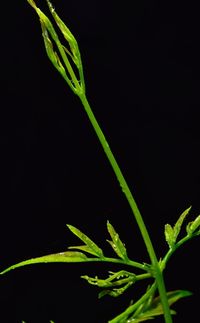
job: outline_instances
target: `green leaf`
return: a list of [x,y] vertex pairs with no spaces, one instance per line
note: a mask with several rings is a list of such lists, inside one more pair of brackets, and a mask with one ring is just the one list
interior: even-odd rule
[[85,279],[90,284],[97,286],[101,288],[107,288],[105,289],[99,293],[99,298],[103,297],[105,295],[109,295],[114,297],[118,297],[119,296],[137,280],[136,275],[130,272],[124,271],[126,270],[122,270],[118,272],[109,272],[109,277],[105,279],[99,279],[97,276],[93,278],[86,275],[85,276],[81,276],[81,278]]
[[175,243],[174,236],[174,231],[171,225],[170,224],[166,224],[165,227],[165,237],[166,241],[171,249],[172,248],[173,248]]
[[[77,42],[75,38],[69,29],[61,19],[56,12],[51,3],[49,0],[47,0],[47,3],[49,7],[51,13],[57,25],[65,38],[69,44],[71,52],[70,55],[77,66],[79,69],[80,65],[80,53],[79,51]],[[67,52],[68,54],[68,49]],[[72,56],[71,54],[72,52]]]
[[196,219],[188,224],[186,228],[188,234],[190,235],[192,234],[199,228],[200,224],[200,214]]
[[[59,38],[53,25],[48,17],[38,8],[33,0],[27,0],[29,4],[33,7],[37,14],[38,14],[42,29],[42,34],[47,54],[54,66],[59,72],[68,84],[74,93],[80,96],[82,94],[85,92],[85,86],[83,72],[82,63],[80,54],[77,42],[75,38],[68,28],[56,13],[51,3],[47,0],[48,5],[51,13],[57,25],[62,33],[64,37],[67,41],[69,46],[69,50],[66,50],[66,47],[61,43]],[[57,49],[57,53],[53,47],[53,43]],[[70,62],[68,55],[72,59]],[[78,71],[79,77],[76,76]],[[71,66],[72,60],[74,62]],[[59,58],[58,53],[60,56]]]
[[58,263],[56,262],[63,263],[72,263],[83,262],[87,262],[88,259],[86,255],[80,252],[74,251],[65,251],[67,252],[62,252],[39,257],[26,260],[11,266],[6,269],[0,273],[2,275],[14,269],[28,265],[43,263]]
[[[156,318],[155,317],[155,316],[159,316],[164,314],[163,309],[163,307],[161,303],[160,296],[156,297],[156,299],[155,297],[149,305],[148,302],[141,307],[141,311],[139,313],[138,310],[136,316],[135,314],[130,318],[129,318],[128,322],[132,322],[137,323]],[[191,296],[191,292],[184,290],[177,290],[175,291],[171,291],[167,293],[168,303],[169,301],[169,307],[180,299],[186,297]],[[171,314],[176,314],[175,310],[171,310]],[[148,304],[148,306],[145,305]]]
[[[43,21],[41,19],[40,23],[41,21],[42,34],[46,51],[47,55],[54,66],[63,76],[65,73],[65,69],[61,62],[61,61],[57,53],[54,49],[53,44],[49,36],[49,33],[47,28]],[[69,82],[69,77],[68,80]]]
[[88,281],[89,284],[95,285],[102,288],[109,288],[115,286],[120,286],[128,282],[135,282],[136,280],[136,276],[134,273],[128,272],[124,270],[122,270],[118,272],[109,272],[109,277],[105,279],[99,279],[97,276],[93,278],[86,275],[80,277]]
[[174,240],[176,241],[181,229],[183,223],[186,217],[191,209],[191,206],[185,210],[180,216],[179,218],[175,224],[173,229],[174,231]]
[[114,251],[115,251],[118,256],[124,260],[126,260],[128,259],[127,252],[125,246],[121,240],[120,239],[118,234],[115,230],[113,226],[107,220],[107,228],[110,235],[113,241],[107,240],[112,247]]
[[182,225],[185,219],[191,208],[191,206],[185,210],[180,216],[175,224],[173,228],[172,227],[170,224],[166,224],[165,227],[165,238],[170,248],[173,248],[177,240],[179,234],[181,230]]
[[95,252],[89,247],[87,246],[89,245],[84,245],[80,246],[71,246],[67,248],[71,250],[72,249],[80,250],[86,252],[95,256],[97,256],[96,252]]
[[128,283],[124,285],[124,286],[120,288],[106,289],[105,289],[98,294],[98,297],[99,299],[106,295],[108,295],[114,297],[118,297],[122,295],[133,283],[132,282],[128,282]]
[[[102,249],[97,246],[91,239],[78,229],[75,227],[71,225],[67,225],[67,226],[73,234],[74,234],[87,245],[86,246],[85,248],[88,250],[84,250],[96,256],[101,258],[104,257]],[[82,250],[83,250],[83,247],[84,246],[80,246]],[[72,247],[74,246],[70,247],[68,248],[74,248]]]
[[170,224],[166,224],[165,227],[165,238],[170,248],[173,248],[177,240],[179,234],[181,230],[182,225],[187,215],[191,209],[191,206],[185,210],[179,217],[173,228],[172,227]]

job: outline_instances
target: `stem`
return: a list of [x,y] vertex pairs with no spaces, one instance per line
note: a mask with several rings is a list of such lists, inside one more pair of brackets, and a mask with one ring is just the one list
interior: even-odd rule
[[131,208],[134,215],[139,228],[147,250],[154,270],[156,280],[164,311],[164,317],[166,323],[172,323],[172,319],[167,298],[163,275],[160,269],[158,262],[151,240],[144,222],[138,207],[135,201],[126,181],[116,160],[103,133],[92,111],[88,101],[85,94],[79,96],[82,103],[84,107],[88,117],[101,144],[107,157],[116,176],[118,180],[122,190]]
[[197,232],[192,235],[193,236],[187,235],[177,242],[173,248],[170,248],[164,257],[162,261],[160,267],[162,272],[165,268],[167,263],[175,251],[182,245],[189,240],[190,240],[195,237],[199,235],[199,233]]
[[135,309],[136,309],[147,299],[155,292],[156,288],[156,283],[154,283],[151,287],[137,302],[130,306],[122,313],[117,316],[113,319],[108,322],[109,323],[118,323],[123,321],[121,320],[127,319],[129,315],[131,315]]

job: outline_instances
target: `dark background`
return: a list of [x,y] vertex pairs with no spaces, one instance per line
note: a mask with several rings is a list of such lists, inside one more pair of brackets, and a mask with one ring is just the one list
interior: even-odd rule
[[[191,218],[198,215],[200,209],[199,194],[200,187],[199,120],[200,99],[199,94],[200,77],[199,72],[199,36],[200,26],[198,8],[191,2],[187,3],[150,1],[121,2],[111,1],[53,1],[56,9],[78,40],[83,60],[88,98],[139,205],[160,258],[167,249],[163,234],[164,224],[168,222],[173,224],[183,210],[192,205]],[[65,224],[70,223],[78,227],[96,241],[108,254],[112,255],[106,241],[108,237],[106,226],[107,218],[115,226],[133,259],[142,262],[149,261],[146,251],[131,212],[77,97],[72,93],[46,57],[37,16],[26,1],[1,3],[1,64],[0,155],[1,165],[0,170],[1,202],[0,249],[1,269],[25,259],[65,250],[67,246],[80,243],[67,229]],[[78,277],[83,274],[105,276],[108,270],[118,270],[118,266],[102,265],[81,265],[51,264],[25,267],[0,278],[0,322],[48,323],[51,319],[58,323],[74,322],[105,323],[129,304],[130,299],[137,299],[146,286],[137,285],[121,299],[97,299],[98,291]],[[167,289],[190,289],[194,294],[192,298],[183,300],[174,306],[178,312],[173,322],[195,321],[198,314],[197,304],[200,296],[199,263],[199,240],[195,239],[180,249],[170,262],[165,276]],[[36,3],[47,12],[44,0]]]

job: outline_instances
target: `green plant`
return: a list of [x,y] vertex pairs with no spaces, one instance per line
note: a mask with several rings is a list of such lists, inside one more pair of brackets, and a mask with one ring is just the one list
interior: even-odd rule
[[[130,268],[129,271],[123,269],[117,272],[109,272],[107,278],[103,278],[82,276],[88,283],[100,287],[99,298],[108,295],[114,297],[118,297],[140,280],[148,280],[147,288],[143,295],[120,314],[108,322],[113,323],[121,323],[140,322],[155,318],[156,316],[163,315],[166,323],[172,323],[172,316],[175,312],[170,308],[172,304],[181,298],[191,295],[189,291],[179,290],[166,292],[163,276],[163,272],[172,254],[184,243],[194,237],[200,235],[200,216],[187,224],[185,233],[180,237],[182,226],[191,208],[186,209],[180,216],[174,226],[166,224],[164,233],[166,241],[169,247],[168,251],[159,261],[155,253],[153,245],[143,219],[133,196],[118,164],[100,127],[92,111],[86,95],[85,85],[81,57],[77,42],[72,33],[56,13],[49,0],[47,2],[54,21],[67,42],[65,46],[61,43],[52,23],[48,17],[38,8],[33,0],[27,0],[37,13],[39,17],[42,29],[42,33],[47,54],[51,62],[67,83],[71,89],[79,98],[103,149],[131,209],[143,238],[150,260],[149,264],[136,262],[129,258],[127,251],[117,232],[110,222],[107,222],[107,229],[110,236],[108,242],[116,254],[116,258],[111,258],[106,256],[100,247],[81,231],[72,225],[67,225],[69,230],[79,238],[83,244],[79,246],[72,246],[68,248],[69,250],[55,254],[48,255],[23,261],[8,268],[1,272],[2,275],[11,270],[22,266],[40,263],[61,262],[71,263],[96,262],[117,263]],[[139,274],[132,273],[132,268],[136,268],[142,272]]]

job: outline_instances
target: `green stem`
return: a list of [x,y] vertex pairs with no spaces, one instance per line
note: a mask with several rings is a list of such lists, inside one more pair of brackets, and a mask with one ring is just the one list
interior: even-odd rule
[[121,322],[125,320],[142,304],[155,292],[156,288],[156,283],[153,283],[153,284],[149,290],[135,303],[127,308],[124,312],[120,314],[113,319],[108,322],[109,323],[117,323]]
[[164,257],[162,261],[160,267],[162,272],[165,268],[167,263],[175,251],[182,245],[189,240],[190,240],[195,237],[199,235],[199,233],[197,232],[191,235],[187,235],[180,240],[175,244],[173,248],[170,248]]
[[151,240],[144,222],[138,207],[135,201],[126,181],[116,160],[103,133],[92,111],[88,101],[85,94],[79,96],[82,103],[84,107],[88,117],[101,144],[107,157],[118,180],[122,190],[131,208],[134,215],[139,228],[146,247],[154,270],[156,280],[164,311],[165,323],[172,323],[172,319],[167,298],[163,275],[160,269],[158,262]]

